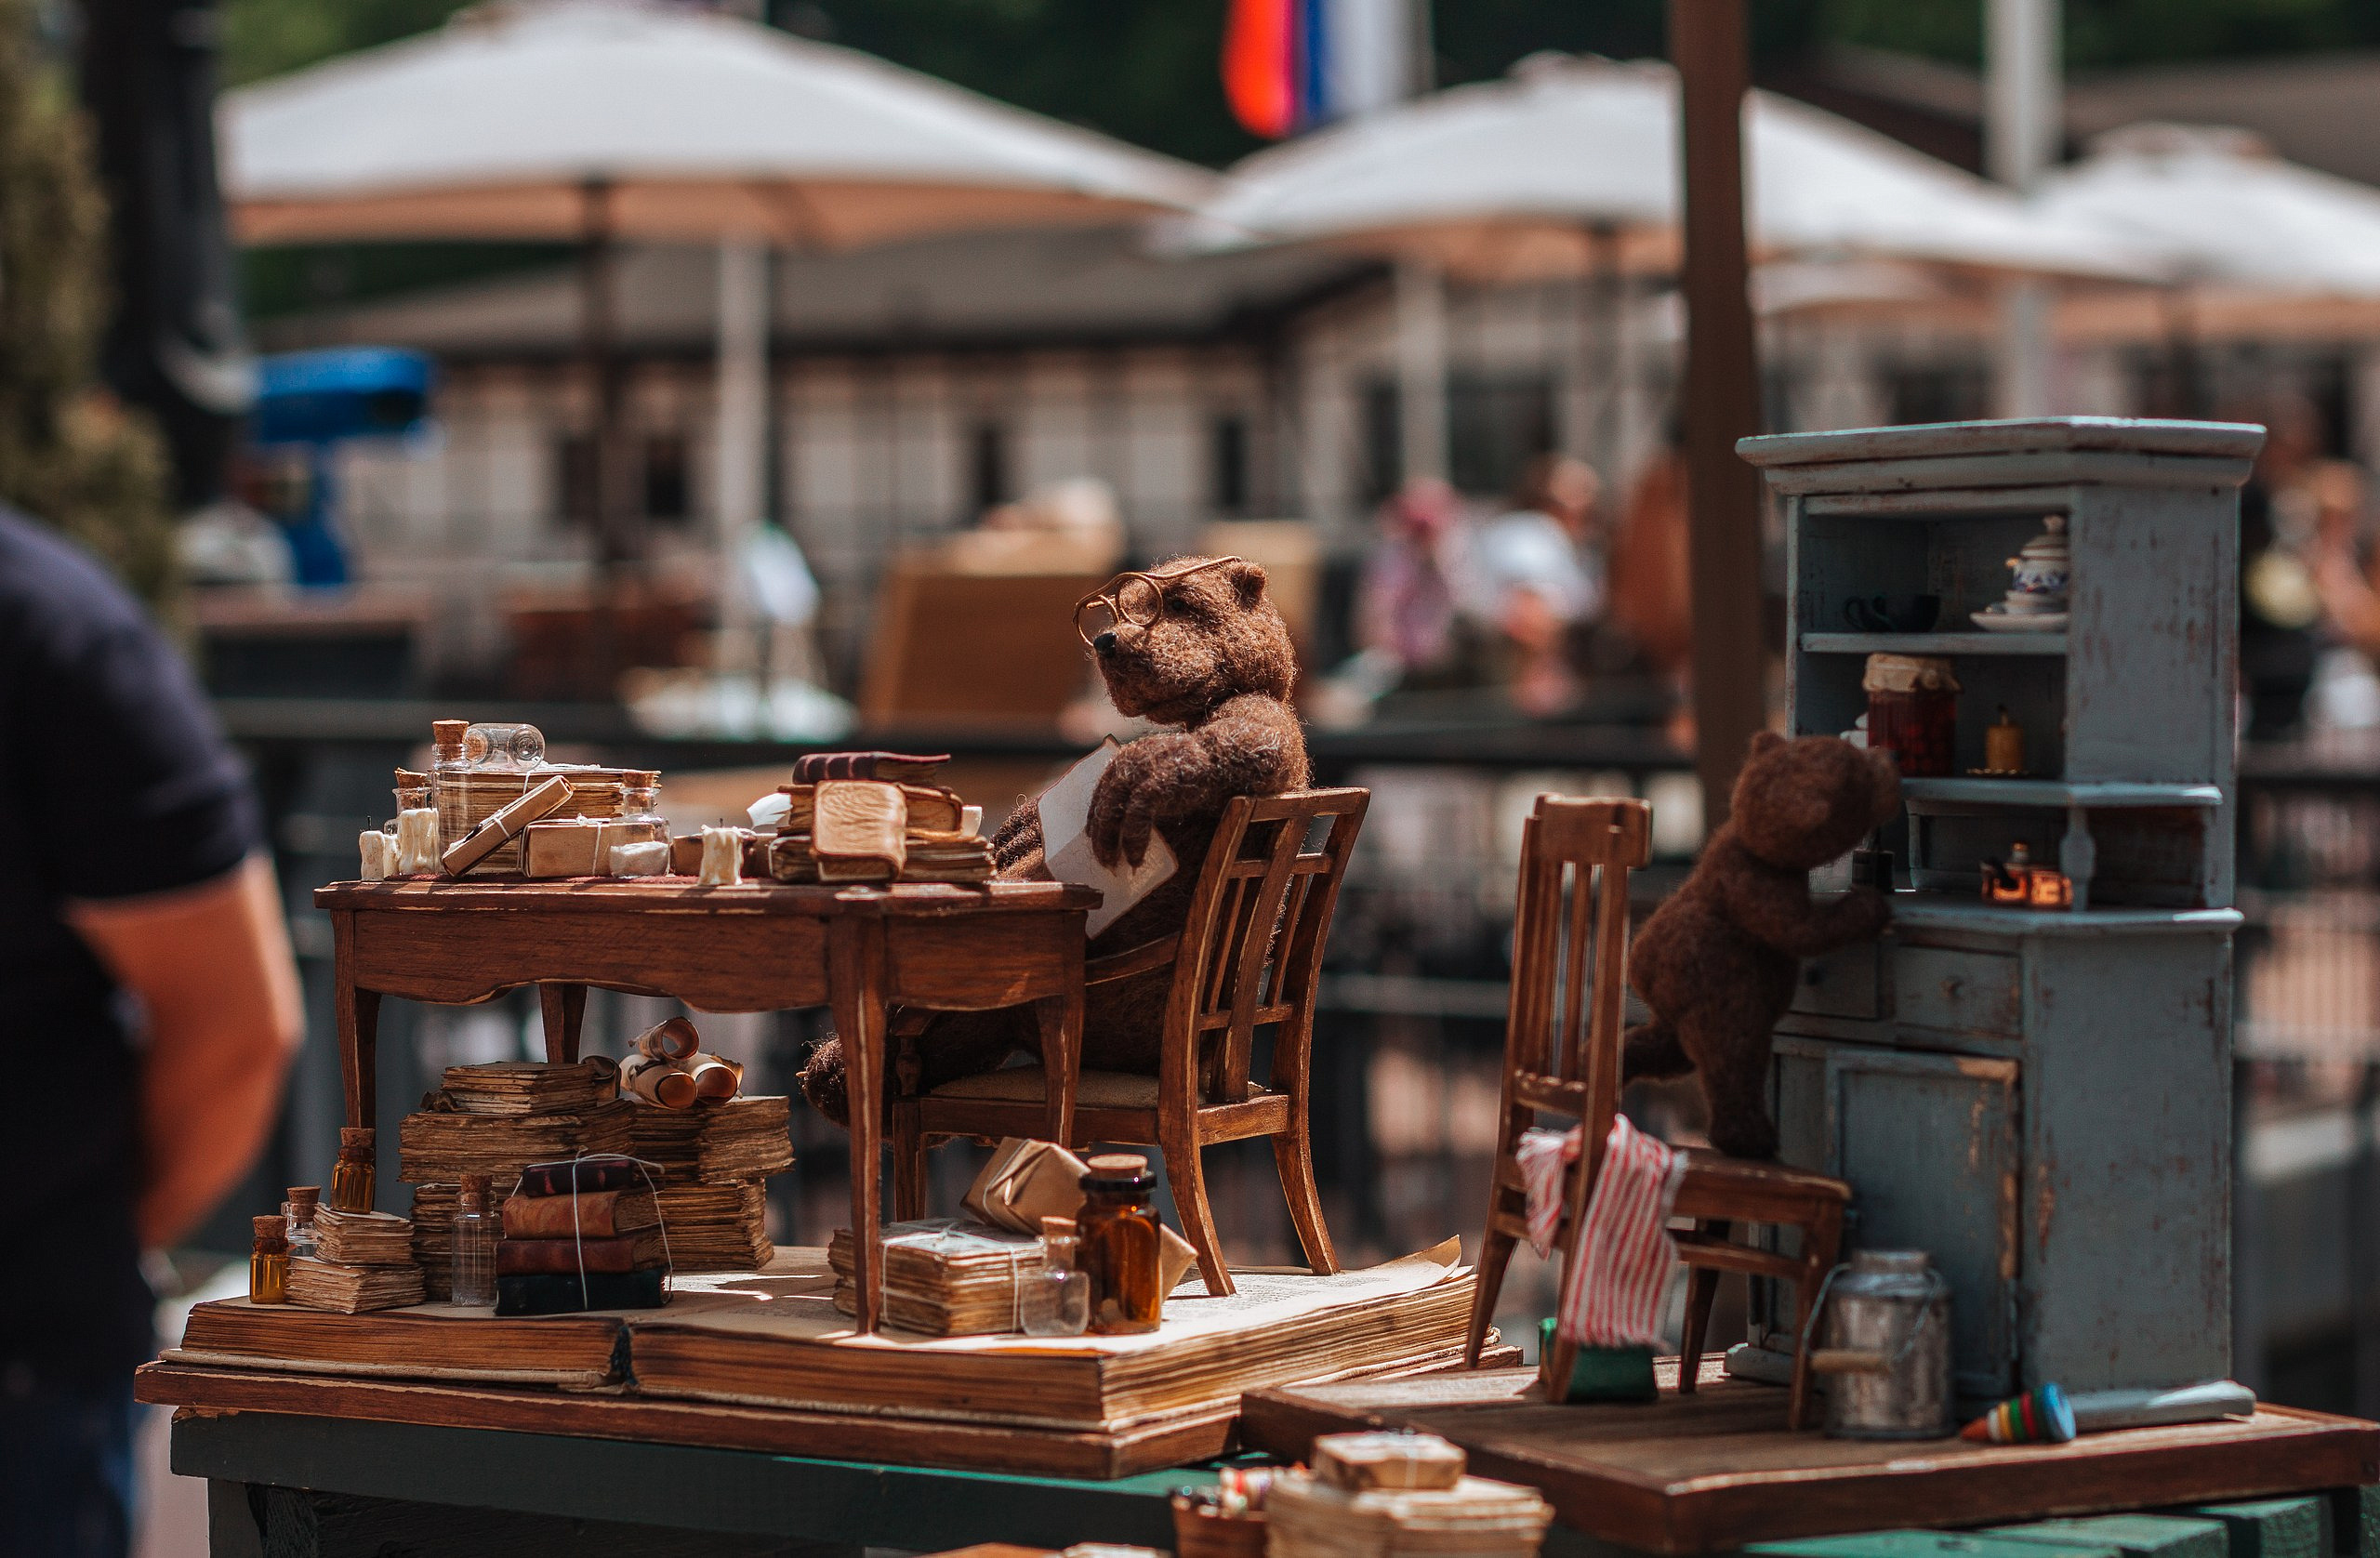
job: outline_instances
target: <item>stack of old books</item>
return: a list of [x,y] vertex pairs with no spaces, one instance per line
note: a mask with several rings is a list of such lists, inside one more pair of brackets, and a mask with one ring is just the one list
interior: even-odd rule
[[673,1258],[654,1193],[655,1177],[649,1166],[625,1156],[590,1156],[527,1167],[519,1177],[519,1188],[504,1201],[501,1212],[502,1235],[496,1251],[498,1315],[573,1313],[588,1310],[658,1307],[665,1300],[665,1283]]
[[1320,1436],[1314,1444],[1314,1472],[1286,1472],[1275,1476],[1265,1497],[1268,1558],[1525,1558],[1537,1555],[1554,1512],[1535,1489],[1466,1475],[1461,1448],[1431,1434],[1358,1433]]
[[745,1097],[681,1110],[634,1103],[627,1121],[631,1152],[656,1169],[661,1183],[656,1200],[673,1269],[681,1272],[749,1271],[766,1264],[774,1253],[765,1227],[765,1179],[792,1167],[788,1101],[781,1096]]
[[792,783],[779,788],[787,802],[765,853],[771,877],[784,882],[867,883],[895,880],[970,883],[986,880],[993,872],[988,844],[979,834],[980,812],[968,809],[956,792],[932,782],[948,758],[877,752],[807,755],[797,762]]
[[318,1256],[291,1261],[286,1291],[290,1304],[351,1314],[419,1303],[425,1297],[424,1276],[413,1255],[411,1224],[405,1219],[379,1212],[345,1212],[325,1208],[316,1212]]
[[485,1173],[499,1195],[510,1192],[528,1165],[596,1154],[624,1154],[632,1150],[628,1121],[634,1106],[617,1099],[617,1066],[607,1059],[592,1058],[576,1065],[517,1063],[449,1068],[421,1111],[407,1116],[400,1129],[400,1178],[415,1186],[413,1248],[433,1299],[445,1297],[451,1249],[450,1232],[459,1183],[466,1173]]

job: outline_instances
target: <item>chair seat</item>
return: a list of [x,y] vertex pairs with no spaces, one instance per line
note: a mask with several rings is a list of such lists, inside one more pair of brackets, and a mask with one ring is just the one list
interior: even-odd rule
[[[927,1096],[938,1100],[1016,1102],[1041,1102],[1045,1097],[1044,1075],[1038,1064],[1012,1067],[957,1079],[932,1090]],[[1155,1110],[1159,1104],[1159,1081],[1151,1076],[1087,1069],[1078,1074],[1077,1106],[1089,1109]],[[1270,1090],[1250,1083],[1250,1098],[1267,1096]]]
[[1823,1213],[1836,1215],[1851,1200],[1851,1187],[1842,1180],[1769,1161],[1738,1158],[1708,1150],[1690,1149],[1686,1152],[1686,1165],[1673,1208],[1673,1215],[1699,1220],[1718,1220],[1772,1223],[1805,1223]]

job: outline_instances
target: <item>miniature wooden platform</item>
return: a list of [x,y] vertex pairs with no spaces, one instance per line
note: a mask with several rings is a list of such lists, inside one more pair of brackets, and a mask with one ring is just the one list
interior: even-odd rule
[[1164,1327],[1152,1336],[1047,1339],[860,1334],[833,1306],[834,1279],[821,1249],[787,1248],[766,1272],[684,1277],[671,1303],[658,1310],[506,1319],[437,1304],[351,1316],[231,1300],[197,1306],[181,1343],[136,1377],[140,1401],[204,1411],[244,1411],[602,1438],[1048,1475],[1107,1479],[1224,1454],[1234,1446],[1242,1393],[1254,1385],[1325,1378],[1376,1377],[1459,1367],[1473,1284],[1451,1239],[1435,1249],[1367,1270],[1327,1276],[1243,1272],[1236,1295],[1210,1298],[1194,1276],[1168,1303]]
[[1466,1447],[1474,1473],[1535,1485],[1554,1506],[1560,1522],[1595,1538],[1660,1553],[1690,1553],[1788,1538],[1917,1526],[1985,1525],[2356,1486],[2380,1481],[2380,1424],[2285,1408],[2264,1407],[2252,1419],[2091,1434],[2063,1446],[1987,1446],[1958,1441],[1862,1442],[1786,1432],[1783,1389],[1727,1379],[1717,1362],[1707,1363],[1694,1395],[1673,1394],[1675,1359],[1660,1365],[1665,1394],[1657,1404],[1554,1406],[1538,1400],[1534,1371],[1512,1369],[1415,1379],[1285,1387],[1250,1393],[1242,1406],[1242,1446],[1287,1457],[1304,1457],[1316,1434],[1368,1428],[1410,1428],[1440,1434]]

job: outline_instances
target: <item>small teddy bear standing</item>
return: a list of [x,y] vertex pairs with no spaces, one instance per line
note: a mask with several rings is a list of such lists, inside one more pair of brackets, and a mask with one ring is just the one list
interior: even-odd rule
[[1654,1016],[1627,1035],[1623,1076],[1666,1077],[1697,1072],[1708,1104],[1712,1144],[1730,1156],[1774,1158],[1778,1133],[1765,1103],[1773,1031],[1791,1005],[1802,958],[1877,936],[1891,919],[1890,899],[1873,888],[1860,887],[1828,902],[1812,899],[1808,871],[1838,858],[1898,811],[1900,780],[1890,756],[1821,734],[1793,740],[1763,731],[1755,735],[1732,793],[1730,819],[1712,836],[1687,881],[1647,919],[1630,954],[1629,981]]
[[[1264,570],[1242,559],[1183,557],[1137,577],[1156,582],[1154,595],[1135,583],[1136,599],[1090,638],[1090,651],[1117,710],[1179,729],[1143,736],[1119,749],[1094,788],[1087,824],[1094,853],[1104,865],[1142,863],[1153,836],[1162,835],[1178,862],[1174,874],[1091,940],[1087,951],[1095,959],[1179,932],[1185,922],[1202,863],[1226,803],[1236,795],[1274,795],[1305,786],[1309,772],[1301,726],[1289,700],[1296,675],[1295,652],[1287,626],[1266,595]],[[1161,968],[1089,988],[1086,1000],[1082,1065],[1085,1069],[1155,1074],[1172,970]],[[959,1077],[997,1069],[1014,1053],[1036,1049],[1038,1035],[1027,1009],[936,1014],[916,1033],[917,1089],[927,1091]],[[991,841],[997,877],[1006,879],[1047,879],[1038,805],[1022,799]],[[838,1123],[849,1123],[840,1038],[814,1050],[800,1080],[808,1101]]]

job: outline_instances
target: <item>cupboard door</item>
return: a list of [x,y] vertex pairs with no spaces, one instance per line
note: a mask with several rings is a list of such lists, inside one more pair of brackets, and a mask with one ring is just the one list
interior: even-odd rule
[[1955,1386],[1962,1396],[1999,1398],[2013,1390],[2020,1162],[2017,1063],[2006,1060],[1882,1050],[1873,1046],[1778,1037],[1773,1084],[1784,1160],[1846,1179],[1855,1193],[1846,1248],[1925,1250],[1951,1285]]

